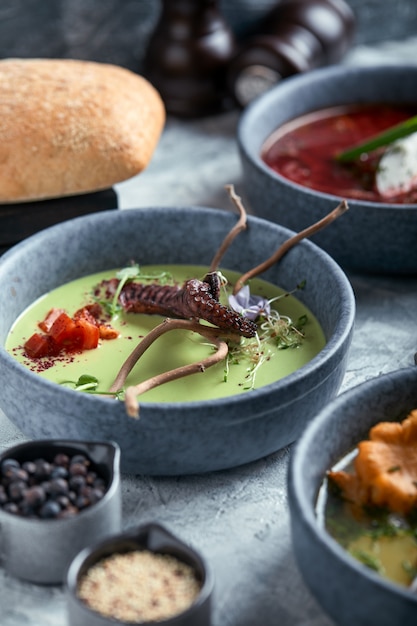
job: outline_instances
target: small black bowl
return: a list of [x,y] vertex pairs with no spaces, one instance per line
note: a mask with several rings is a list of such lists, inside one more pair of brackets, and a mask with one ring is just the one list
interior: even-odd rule
[[[68,619],[69,626],[113,626],[133,623],[105,616],[89,608],[77,595],[77,590],[81,579],[89,569],[101,560],[116,554],[122,554],[139,550],[146,550],[156,553],[170,555],[191,566],[201,582],[201,589],[194,603],[186,610],[170,618],[157,622],[166,626],[211,626],[211,602],[213,590],[213,577],[204,559],[193,549],[183,542],[161,525],[156,523],[148,523],[122,533],[83,550],[75,557],[68,570],[66,584]],[[156,622],[139,622],[144,625]]]

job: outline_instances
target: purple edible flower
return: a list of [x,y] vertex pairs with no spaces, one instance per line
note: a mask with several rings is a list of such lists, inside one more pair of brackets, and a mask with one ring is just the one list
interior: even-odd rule
[[248,285],[244,285],[236,295],[229,295],[229,304],[232,309],[249,319],[254,321],[258,317],[261,315],[270,315],[270,304],[268,300],[259,296],[249,294],[251,293]]

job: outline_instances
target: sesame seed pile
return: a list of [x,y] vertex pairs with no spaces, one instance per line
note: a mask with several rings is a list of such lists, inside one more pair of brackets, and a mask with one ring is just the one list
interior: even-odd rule
[[78,584],[78,597],[92,609],[104,616],[126,622],[138,623],[164,620],[183,612],[194,602],[201,588],[201,584],[194,569],[171,555],[155,553],[145,550],[137,550],[126,553],[115,554],[100,561],[89,569]]

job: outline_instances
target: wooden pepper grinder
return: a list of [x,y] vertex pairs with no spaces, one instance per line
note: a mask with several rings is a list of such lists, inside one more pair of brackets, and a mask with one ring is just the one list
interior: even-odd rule
[[161,14],[155,29],[150,38],[144,61],[144,74],[158,90],[165,104],[168,113],[182,117],[194,117],[216,113],[233,106],[226,84],[226,74],[229,61],[236,52],[236,46],[234,36],[219,11],[216,0],[163,0]]
[[249,39],[231,62],[228,73],[228,84],[230,92],[238,105],[243,107],[256,97],[283,79],[295,74],[305,72],[324,65],[338,62],[348,50],[353,40],[355,25],[354,15],[350,7],[342,0],[281,0],[277,6],[269,12],[258,29],[259,34]]

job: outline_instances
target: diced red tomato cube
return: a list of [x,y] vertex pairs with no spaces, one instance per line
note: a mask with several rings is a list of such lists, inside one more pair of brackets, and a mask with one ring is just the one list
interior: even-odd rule
[[56,318],[51,327],[48,334],[61,346],[63,347],[65,343],[71,344],[74,340],[75,324],[74,320],[70,317],[64,312]]
[[38,333],[34,333],[24,344],[24,349],[27,356],[31,358],[39,358],[47,356],[54,356],[58,355],[60,351],[60,347],[56,343],[51,336]]
[[115,329],[99,322],[102,311],[100,304],[91,304],[77,310],[72,319],[63,309],[53,308],[49,311],[44,320],[37,325],[46,333],[44,334],[36,333],[24,344],[26,355],[32,358],[57,355],[62,351],[69,352],[79,351],[96,348],[102,335],[108,339],[117,337],[118,333]]
[[92,349],[98,347],[99,335],[99,328],[96,323],[92,324],[88,319],[81,317],[76,320],[76,327],[78,334],[79,332],[80,340],[79,349],[84,350]]
[[50,333],[49,332],[52,326],[55,321],[64,311],[63,309],[59,308],[52,308],[48,313],[43,321],[39,322],[38,327],[46,333]]
[[97,347],[100,336],[99,328],[99,324],[94,314],[94,313],[99,314],[99,310],[95,309],[94,305],[89,306],[89,305],[75,312],[74,318],[78,331],[80,334],[80,349],[92,349]]

